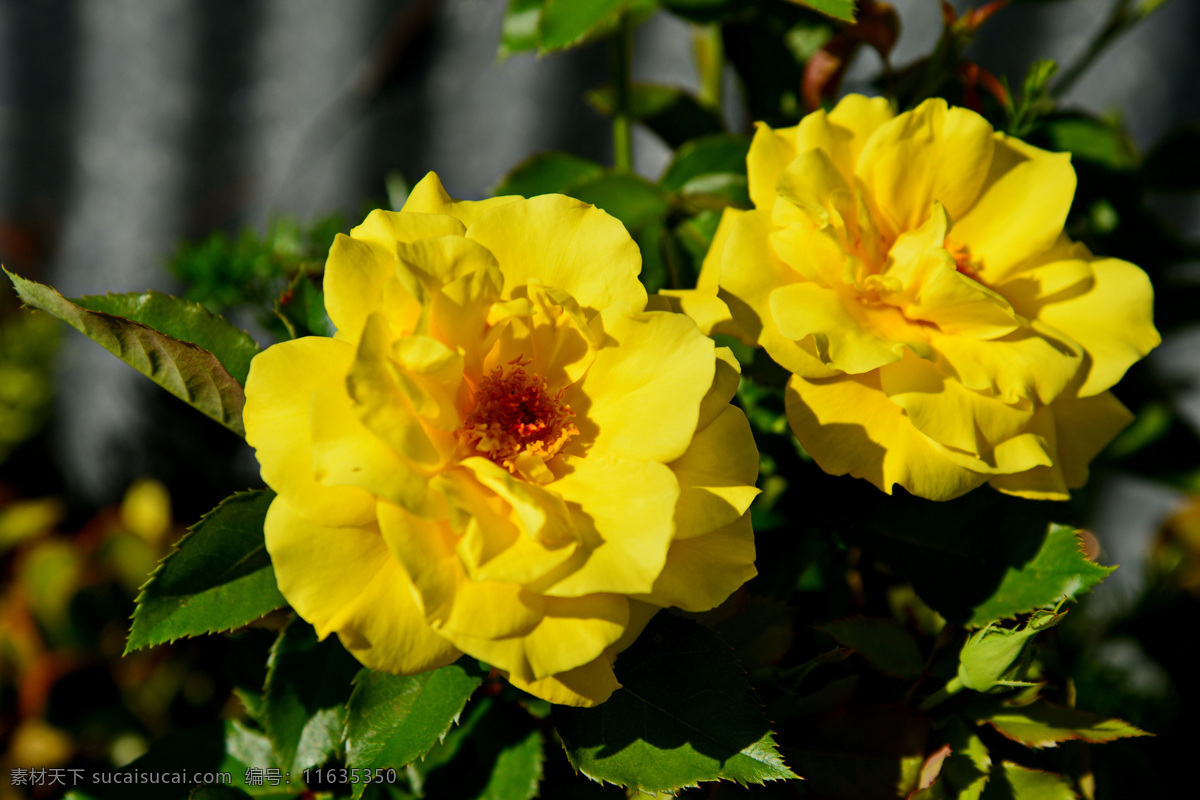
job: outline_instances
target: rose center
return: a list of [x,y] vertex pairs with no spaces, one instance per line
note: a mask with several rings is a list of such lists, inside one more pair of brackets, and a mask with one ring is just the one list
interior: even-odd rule
[[967,245],[958,243],[947,236],[942,247],[953,257],[958,272],[982,284],[979,272],[983,268],[980,260],[973,257]]
[[466,415],[464,425],[458,431],[459,438],[465,445],[514,473],[518,472],[517,460],[524,454],[535,456],[544,462],[555,455],[578,430],[571,421],[574,414],[569,405],[564,402],[565,388],[553,395],[547,391],[545,378],[525,371],[530,362],[518,357],[504,367],[497,367],[481,380],[474,393],[475,407]]

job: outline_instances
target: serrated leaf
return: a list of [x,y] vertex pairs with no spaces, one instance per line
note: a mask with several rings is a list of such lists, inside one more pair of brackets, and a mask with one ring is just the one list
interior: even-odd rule
[[1009,761],[992,766],[990,777],[982,795],[982,800],[1075,800],[1076,796],[1067,781],[1055,774],[1027,768]]
[[493,194],[497,196],[510,195],[529,197],[552,193],[564,193],[571,185],[603,174],[605,170],[603,166],[593,161],[566,153],[550,151],[536,154],[527,159],[509,172],[495,188]]
[[218,315],[213,314],[201,304],[153,291],[142,293],[112,294],[76,298],[72,301],[87,310],[126,318],[182,341],[196,345],[212,353],[239,384],[245,384],[251,360],[261,350],[253,338]]
[[668,191],[679,191],[688,182],[705,175],[731,173],[741,173],[744,177],[746,170],[746,158],[751,140],[744,136],[724,134],[716,134],[688,141],[678,148],[660,183]]
[[362,666],[348,654],[335,636],[319,643],[312,626],[297,617],[289,623],[272,647],[263,698],[261,718],[280,765],[293,773],[324,764],[330,757],[341,754],[345,704],[351,693],[353,679]]
[[[692,94],[676,87],[648,84],[633,84],[630,94],[630,111],[633,118],[649,128],[672,148],[679,147],[690,140],[721,133],[724,127],[720,117],[712,110],[704,106]],[[615,112],[615,93],[612,87],[605,87],[588,93],[587,101],[600,113],[610,116]]]
[[976,606],[966,626],[979,627],[999,619],[1011,618],[1038,608],[1053,605],[1064,599],[1072,599],[1090,590],[1112,572],[1116,567],[1105,567],[1087,559],[1082,550],[1082,544],[1075,529],[1068,526],[1051,524],[1039,550],[1033,558],[1021,566],[1009,566],[992,596]]
[[728,780],[749,784],[797,777],[780,758],[769,725],[741,669],[728,647],[700,623],[660,613],[632,646],[620,656],[614,668],[622,685],[604,704],[590,709],[555,707],[553,716],[572,767],[597,781],[605,781],[645,792],[672,792],[701,781]]
[[1055,705],[1045,700],[1038,700],[1031,704],[1017,707],[1001,707],[990,713],[974,717],[977,721],[987,723],[1008,738],[1034,748],[1052,747],[1063,741],[1080,740],[1091,743],[1100,743],[1122,738],[1152,735],[1120,719],[1104,717],[1084,710]]
[[970,635],[961,650],[958,678],[965,687],[980,692],[985,692],[999,684],[1018,657],[1029,640],[1038,633],[1056,625],[1064,615],[1045,611],[1036,612],[1020,628],[1004,628],[992,625]]
[[478,800],[530,800],[537,797],[544,759],[543,739],[540,730],[535,728],[519,741],[501,750],[498,754],[484,790],[477,796]]
[[635,230],[665,216],[670,208],[669,198],[661,188],[634,174],[609,172],[571,184],[564,193],[594,205],[620,220],[629,230]]
[[855,21],[855,0],[787,0],[795,4],[806,6],[819,12],[843,21],[851,23]]
[[277,588],[274,572],[264,544],[263,524],[268,508],[275,495],[270,489],[233,494],[207,514],[180,540],[143,587],[139,595],[125,652],[185,637],[217,632],[242,626],[287,603]]
[[944,764],[936,788],[944,789],[944,796],[956,798],[956,800],[979,800],[986,786],[992,762],[987,748],[975,733],[957,716],[948,722],[947,739],[952,751],[951,755]]
[[[360,671],[346,709],[346,763],[349,768],[401,768],[422,757],[444,737],[485,675],[474,660],[465,658],[454,664],[413,676],[392,675],[368,670]],[[355,797],[361,796],[362,784],[355,788]]]
[[50,287],[24,279],[5,270],[25,305],[46,312],[70,325],[177,397],[241,436],[245,435],[241,414],[245,399],[242,387],[214,354],[203,348],[123,317],[91,310],[67,299]]
[[503,17],[498,55],[502,59],[516,53],[536,50],[539,42],[538,32],[544,0],[509,0]]
[[538,34],[541,53],[560,50],[579,44],[616,23],[622,10],[629,5],[630,0],[544,0],[542,11],[538,23]]
[[816,627],[834,638],[840,644],[854,650],[876,669],[886,675],[903,679],[914,679],[924,671],[924,661],[916,641],[909,632],[893,620],[863,617],[852,617],[832,622]]

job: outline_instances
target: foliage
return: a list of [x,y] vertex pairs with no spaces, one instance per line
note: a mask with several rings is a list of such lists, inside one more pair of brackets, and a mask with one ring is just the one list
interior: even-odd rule
[[[1006,497],[986,489],[940,504],[823,473],[792,434],[785,415],[786,369],[734,337],[716,336],[742,364],[738,397],[760,451],[759,497],[752,508],[759,574],[719,608],[700,614],[659,613],[613,666],[622,687],[597,708],[554,707],[511,686],[500,671],[468,657],[417,676],[365,670],[337,636],[320,637],[280,594],[262,530],[274,493],[258,488],[228,496],[179,537],[161,490],[131,489],[125,504],[89,517],[56,496],[28,496],[0,482],[0,701],[0,762],[135,772],[229,771],[233,785],[95,785],[72,790],[73,798],[493,798],[662,796],[954,800],[1173,796],[1166,771],[1190,757],[1186,732],[1199,709],[1178,622],[1200,611],[1200,441],[1168,385],[1136,366],[1118,391],[1137,419],[1095,462],[1091,482],[1060,505]],[[627,52],[631,28],[659,9],[692,23],[706,43],[699,84],[711,87],[728,67],[738,78],[750,116],[778,128],[795,125],[808,109],[832,105],[853,54],[866,45],[883,56],[876,87],[903,111],[932,96],[975,108],[994,126],[1041,148],[1069,152],[1079,182],[1066,231],[1098,254],[1138,262],[1157,284],[1156,325],[1168,335],[1195,323],[1198,293],[1181,270],[1200,250],[1154,213],[1151,194],[1200,192],[1200,128],[1182,128],[1141,154],[1119,120],[1066,110],[1056,100],[1111,41],[1159,5],[1121,2],[1077,64],[1036,61],[1024,76],[995,76],[968,58],[968,44],[1002,2],[946,13],[935,49],[907,65],[890,63],[900,19],[886,3],[839,0],[508,0],[499,56],[536,52],[552,70],[557,52],[600,43],[612,48],[612,79],[586,98],[622,140],[631,124],[644,126],[673,152],[662,176],[637,176],[615,146],[613,167],[566,152],[534,154],[501,178],[496,195],[564,194],[595,204],[622,222],[642,250],[642,281],[650,292],[694,287],[725,211],[751,208],[746,163],[752,131],[731,130],[719,92],[632,83]],[[0,319],[0,459],[27,452],[48,416],[55,318],[63,320],[202,413],[242,435],[243,386],[258,346],[241,324],[277,339],[334,335],[322,292],[323,262],[341,222],[331,218],[306,227],[292,221],[179,247],[168,269],[188,287],[182,299],[152,292],[67,299],[43,284],[7,272],[22,302],[45,313]],[[1105,479],[1118,469],[1190,493],[1150,556],[1144,590],[1107,619],[1083,606],[1114,568],[1083,526],[1095,516]]]

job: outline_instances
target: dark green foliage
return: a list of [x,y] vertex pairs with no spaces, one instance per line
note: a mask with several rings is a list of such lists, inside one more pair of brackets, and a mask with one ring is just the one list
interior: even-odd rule
[[264,544],[263,521],[275,494],[268,490],[234,494],[202,518],[176,546],[147,582],[138,598],[126,648],[127,652],[181,638],[227,630],[246,624],[286,604],[277,588],[274,573]]
[[[485,675],[474,661],[464,658],[458,663],[414,676],[401,676],[362,670],[355,680],[355,688],[347,704],[345,722],[346,764],[352,768],[401,768],[424,756],[443,738],[462,712],[467,701]],[[361,785],[356,790],[356,797],[361,794]]]
[[335,636],[318,643],[313,627],[299,619],[293,619],[280,635],[271,652],[261,714],[261,722],[272,743],[277,762],[295,774],[309,767],[318,767],[341,752],[344,727],[344,707],[351,693],[353,679],[360,669],[358,662],[346,652]]
[[594,779],[646,792],[673,792],[701,781],[728,780],[747,784],[795,777],[777,753],[770,726],[732,652],[710,631],[696,623],[661,613],[652,621],[635,645],[621,655],[615,670],[622,687],[608,701],[594,709],[555,708],[554,718],[573,767]]

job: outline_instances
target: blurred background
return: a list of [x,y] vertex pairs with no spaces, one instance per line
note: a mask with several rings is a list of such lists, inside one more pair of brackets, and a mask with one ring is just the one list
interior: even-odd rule
[[[0,0],[0,262],[18,274],[52,285],[65,295],[183,289],[166,264],[183,248],[221,231],[233,243],[249,227],[300,259],[323,259],[306,226],[347,230],[371,208],[390,205],[431,169],[457,198],[484,198],[511,168],[536,151],[561,150],[609,163],[611,125],[584,102],[585,91],[607,81],[607,57],[602,44],[538,58],[528,53],[497,59],[503,0]],[[241,650],[258,645],[237,639],[130,661],[117,672],[98,666],[123,648],[123,613],[139,582],[185,526],[227,493],[259,484],[252,452],[234,435],[183,406],[85,338],[45,320],[16,315],[16,297],[4,280],[0,295],[0,509],[0,553],[49,528],[80,532],[73,548],[59,548],[5,567],[6,585],[20,572],[46,576],[18,608],[5,600],[0,617],[24,665],[38,663],[34,684],[0,682],[0,744],[47,765],[88,746],[115,764],[136,756],[161,720],[212,720],[226,697],[206,677],[205,664],[237,664]],[[1148,153],[1173,130],[1200,124],[1200,2],[1172,0],[1112,44],[1062,97],[1061,107],[1115,118],[1139,153]],[[1119,0],[1014,3],[984,25],[967,56],[1017,86],[1036,57],[1069,65],[1080,58]],[[1185,503],[1180,488],[1118,472],[1107,476],[1092,517],[1108,563],[1123,563],[1089,613],[1111,616],[1137,600],[1155,533]],[[662,12],[636,30],[634,80],[697,87],[689,25]],[[1155,381],[1171,387],[1171,411],[1193,435],[1200,429],[1200,326],[1175,329],[1147,366]],[[937,0],[894,0],[903,27],[891,59],[898,68],[932,51],[942,29],[942,10]],[[1185,240],[1200,243],[1200,195],[1157,192],[1148,205]],[[66,602],[89,606],[106,624],[48,633],[33,624]],[[635,170],[657,180],[671,151],[646,130],[636,129]],[[15,730],[16,719],[53,718],[53,703],[110,709],[54,727]],[[881,63],[874,51],[864,47],[847,74],[845,91],[868,91]],[[746,131],[752,123],[729,71],[727,124]],[[100,654],[83,666],[43,646],[55,636]],[[265,344],[270,339],[262,321],[232,308],[231,316]],[[1200,281],[1200,262],[1186,259],[1171,268],[1180,282]],[[124,704],[139,721],[113,721],[110,706]],[[246,682],[253,683],[262,664],[246,658]],[[66,584],[92,586],[91,594],[64,592]],[[114,697],[87,699],[100,684]],[[159,685],[154,694],[142,683],[152,673]],[[982,4],[955,0],[959,12]],[[1142,659],[1116,650],[1113,659]]]

